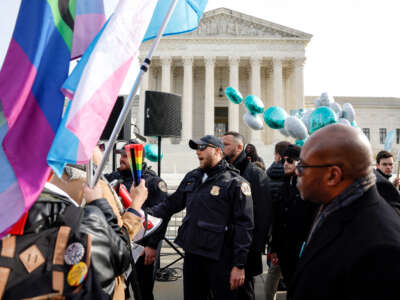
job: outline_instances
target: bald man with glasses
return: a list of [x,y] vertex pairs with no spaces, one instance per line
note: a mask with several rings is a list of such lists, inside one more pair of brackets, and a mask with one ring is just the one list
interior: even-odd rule
[[237,288],[244,284],[245,274],[244,269],[252,239],[252,232],[254,227],[251,191],[248,182],[239,175],[238,171],[229,165],[223,157],[224,146],[220,139],[210,134],[197,140],[190,140],[189,145],[191,149],[195,150],[199,163],[199,168],[191,171],[186,175],[176,191],[163,203],[151,209],[154,216],[168,219],[173,214],[186,208],[186,215],[179,229],[175,243],[184,248],[185,254],[183,273],[184,277],[184,300],[206,300],[211,294],[215,300],[221,299],[234,300],[238,297]]
[[368,139],[358,130],[349,126],[334,124],[322,128],[309,137],[302,149],[299,162],[296,167],[296,173],[298,177],[297,186],[303,199],[318,204],[320,208],[301,250],[299,262],[288,292],[288,299],[295,300],[306,299],[310,300],[351,299],[399,299],[400,269],[400,218],[378,192],[375,183],[375,176],[372,171],[372,150]]

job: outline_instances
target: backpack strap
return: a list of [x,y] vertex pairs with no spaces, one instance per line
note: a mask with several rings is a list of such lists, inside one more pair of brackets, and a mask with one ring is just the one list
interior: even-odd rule
[[[62,225],[59,229],[55,246],[53,260],[53,265],[64,265],[64,255],[65,251],[68,241],[71,230],[71,228]],[[53,290],[57,291],[61,294],[64,288],[64,273],[60,271],[52,270],[52,286]]]
[[[9,236],[11,237],[4,238],[2,241],[2,247],[0,255],[4,257],[13,258],[15,253],[16,245],[16,237],[14,236]],[[11,270],[10,268],[2,267],[0,267],[0,299],[1,299],[5,290],[7,283]]]

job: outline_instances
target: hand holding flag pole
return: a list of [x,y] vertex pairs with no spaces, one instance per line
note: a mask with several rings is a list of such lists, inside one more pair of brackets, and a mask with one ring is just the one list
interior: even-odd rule
[[92,182],[88,182],[89,186],[92,187],[96,185],[105,166],[106,161],[110,154],[117,137],[124,123],[131,108],[133,100],[142,81],[143,73],[147,71],[150,64],[152,55],[160,40],[164,31],[173,12],[178,1],[179,0],[174,0],[171,4],[164,20],[158,32],[157,36],[153,42],[151,47],[145,59],[141,66],[138,74],[131,90],[127,100],[124,105],[119,116],[106,147],[102,160],[97,169]]

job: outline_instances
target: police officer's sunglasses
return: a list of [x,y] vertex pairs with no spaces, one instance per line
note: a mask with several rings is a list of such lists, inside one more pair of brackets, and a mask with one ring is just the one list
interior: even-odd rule
[[197,144],[197,149],[200,151],[204,151],[207,147],[216,148],[217,148],[216,146],[208,144],[199,144],[198,146]]

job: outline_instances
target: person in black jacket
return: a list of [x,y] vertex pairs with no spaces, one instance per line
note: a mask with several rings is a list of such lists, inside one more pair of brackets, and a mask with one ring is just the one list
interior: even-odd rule
[[244,285],[239,288],[239,299],[255,299],[254,286],[254,276],[261,274],[263,270],[262,259],[262,254],[265,250],[269,229],[272,222],[272,216],[271,199],[269,191],[268,179],[264,171],[248,159],[244,150],[244,140],[243,136],[236,132],[226,132],[222,139],[224,146],[224,153],[225,159],[240,171],[240,175],[249,182],[251,188],[253,203],[254,222],[255,226],[253,233],[253,241],[249,252],[245,269],[246,273]]
[[312,203],[303,201],[296,186],[297,182],[297,177],[295,174],[295,169],[296,163],[299,159],[301,148],[295,145],[289,144],[283,156],[285,177],[279,195],[279,200],[275,202],[274,209],[274,220],[272,228],[271,255],[271,261],[273,265],[279,264],[285,284],[288,286],[295,271],[296,265],[298,260],[301,247],[306,238],[313,220],[317,207]]
[[188,300],[205,299],[211,294],[214,299],[237,299],[237,288],[244,283],[245,274],[244,269],[252,240],[253,222],[253,211],[250,185],[223,158],[223,143],[215,136],[207,135],[198,140],[190,140],[189,146],[196,151],[200,167],[187,173],[175,193],[169,196],[168,200],[152,208],[152,215],[163,218],[168,218],[173,214],[186,208],[186,214],[178,231],[175,243],[182,247],[185,253],[183,273],[184,277],[184,299]]
[[[143,181],[131,194],[134,200],[131,205],[131,211],[125,212],[127,218],[133,219],[129,227],[136,227],[132,231],[124,226],[122,230],[117,223],[116,217],[106,199],[102,199],[102,191],[100,185],[96,185],[94,189],[90,189],[87,185],[84,188],[84,196],[87,204],[84,208],[84,211],[79,231],[90,234],[92,242],[91,251],[91,262],[95,272],[95,276],[103,290],[112,297],[114,289],[115,278],[123,273],[129,268],[131,261],[130,239],[132,233],[136,234],[141,226],[140,218],[134,214],[140,209],[147,196],[147,190]],[[63,212],[67,206],[76,204],[64,194],[60,193],[51,183],[46,183],[46,187],[29,211],[25,227],[25,232],[35,227],[35,232],[39,232],[50,227],[56,226],[57,216]]]
[[288,299],[295,300],[306,299],[310,300],[317,299],[331,300],[344,298],[349,299],[399,299],[400,267],[398,260],[400,256],[400,221],[398,216],[383,198],[378,194],[375,183],[375,177],[371,169],[372,150],[368,139],[359,131],[352,127],[334,123],[318,130],[309,137],[302,149],[299,163],[296,167],[298,182],[297,186],[303,199],[321,205],[305,244],[292,282],[288,292]]
[[397,188],[389,181],[392,174],[393,169],[394,165],[393,155],[389,152],[382,150],[377,154],[376,161],[376,168],[374,171],[376,178],[376,185],[379,193],[396,211],[396,212],[400,214],[400,194]]
[[[269,183],[272,202],[273,211],[276,210],[274,207],[279,205],[280,194],[282,186],[284,182],[284,178],[285,176],[282,159],[285,152],[287,148],[290,143],[286,141],[282,141],[275,144],[274,155],[274,161],[271,165],[266,172],[269,179]],[[268,247],[268,253],[267,260],[268,266],[268,271],[265,282],[265,300],[274,300],[276,292],[278,289],[279,283],[282,276],[281,271],[279,264],[272,264],[269,259],[271,253],[270,244],[269,240]],[[269,238],[271,238],[271,233]]]
[[[163,224],[151,235],[147,238],[140,241],[140,244],[145,247],[143,255],[139,257],[135,265],[141,294],[143,299],[150,300],[154,299],[153,291],[156,271],[158,267],[158,259],[163,237],[165,234],[169,220],[164,220]],[[148,188],[148,198],[143,206],[143,210],[147,211],[152,207],[166,200],[168,195],[167,192],[167,184],[143,161],[142,172],[142,178],[145,179],[147,190]],[[124,146],[131,144],[141,144],[137,139],[132,139],[115,153],[121,154],[120,162],[120,166],[117,171],[110,174],[106,174],[105,178],[110,182],[116,179],[120,180],[129,191],[133,182],[132,174],[130,170],[128,158]],[[146,152],[143,149],[143,160]]]

